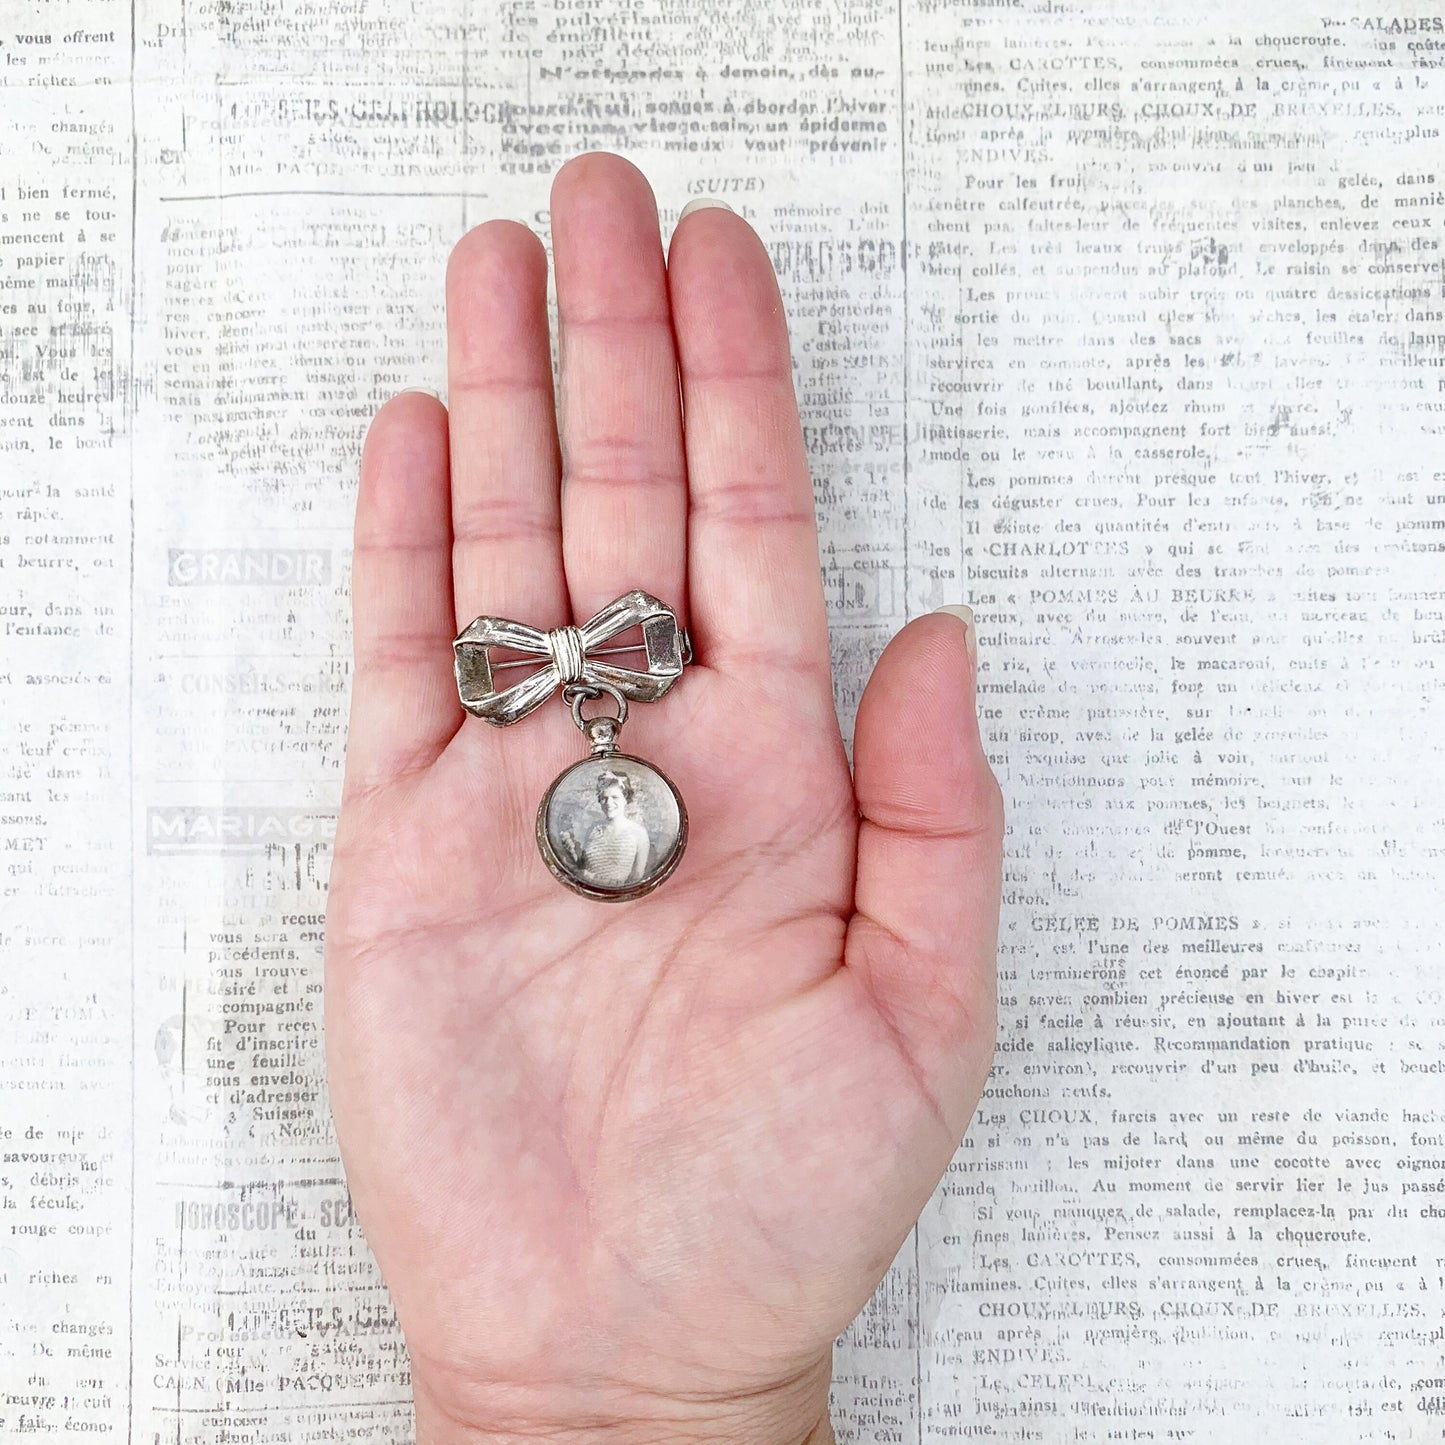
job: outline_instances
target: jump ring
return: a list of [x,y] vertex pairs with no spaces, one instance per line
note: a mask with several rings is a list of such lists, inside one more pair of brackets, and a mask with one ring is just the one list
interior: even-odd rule
[[582,715],[582,703],[599,698],[605,693],[610,694],[616,701],[619,709],[615,720],[619,730],[625,724],[628,712],[628,705],[625,696],[614,686],[605,682],[596,682],[588,684],[569,685],[564,691],[564,695],[570,703],[573,719],[579,730],[585,730],[586,719]]

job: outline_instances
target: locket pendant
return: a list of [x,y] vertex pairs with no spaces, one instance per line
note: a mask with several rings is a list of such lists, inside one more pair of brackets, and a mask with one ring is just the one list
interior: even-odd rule
[[[627,711],[626,698],[605,683],[572,685],[565,689],[576,724],[588,738],[590,755],[565,769],[551,784],[539,807],[536,825],[537,844],[548,869],[560,882],[583,896],[600,901],[624,901],[641,897],[661,884],[677,867],[687,842],[688,820],[682,797],[670,779],[648,761],[618,750],[618,741]],[[617,699],[618,716],[582,717],[582,704],[607,692]]]
[[[676,869],[687,841],[688,821],[682,797],[669,778],[647,761],[618,750],[629,701],[653,702],[665,696],[693,659],[691,640],[671,607],[641,589],[632,589],[579,626],[562,626],[545,631],[501,617],[480,615],[454,638],[454,666],[459,699],[467,711],[500,728],[515,724],[540,706],[559,685],[590,748],[589,756],[563,771],[550,786],[537,812],[536,839],[544,861],[556,879],[579,894],[600,901],[626,901],[650,892]],[[617,716],[582,717],[582,704],[608,694],[618,703]],[[498,686],[496,672],[515,667],[532,667],[530,675],[509,686]],[[621,667],[613,654],[643,652],[646,667]],[[604,646],[636,627],[642,640],[635,645]],[[494,661],[493,647],[520,651],[523,657]]]

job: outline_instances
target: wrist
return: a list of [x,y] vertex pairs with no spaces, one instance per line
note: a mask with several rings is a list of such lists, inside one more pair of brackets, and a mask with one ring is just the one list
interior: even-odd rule
[[824,1360],[803,1374],[770,1388],[729,1396],[681,1398],[607,1390],[583,1392],[568,1386],[458,1385],[412,1369],[417,1445],[837,1445],[829,1412],[832,1358],[830,1349]]
[[537,1422],[526,1427],[517,1421],[511,1429],[482,1429],[452,1421],[417,1402],[415,1445],[543,1445],[645,1445],[837,1445],[827,1410],[806,1434],[760,1435],[738,1433],[716,1425],[708,1428],[706,1433],[679,1434],[678,1428],[660,1420],[646,1427],[632,1423],[599,1424],[591,1428],[580,1428],[574,1433],[565,1433]]

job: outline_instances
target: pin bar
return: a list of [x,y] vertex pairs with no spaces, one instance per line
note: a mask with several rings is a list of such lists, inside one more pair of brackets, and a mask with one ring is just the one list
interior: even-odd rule
[[[642,643],[628,646],[592,649],[585,655],[594,656],[639,653],[645,653],[647,649]],[[492,670],[522,666],[538,666],[539,662],[547,659],[534,656],[491,663]],[[693,661],[693,652],[690,634],[687,629],[679,629],[680,633],[682,662],[686,665]]]
[[[535,656],[491,663],[492,670],[522,666],[536,667],[547,660],[544,656],[540,658]],[[646,647],[641,644],[631,646],[591,649],[586,656],[594,656],[646,652]]]

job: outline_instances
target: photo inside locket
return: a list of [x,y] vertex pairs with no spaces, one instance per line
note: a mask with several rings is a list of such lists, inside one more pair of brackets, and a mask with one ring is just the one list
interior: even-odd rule
[[625,891],[651,880],[669,864],[678,847],[682,821],[676,797],[664,778],[646,764],[624,757],[604,756],[582,760],[559,779],[549,801],[545,826],[552,853],[564,871],[587,887],[605,891]]

